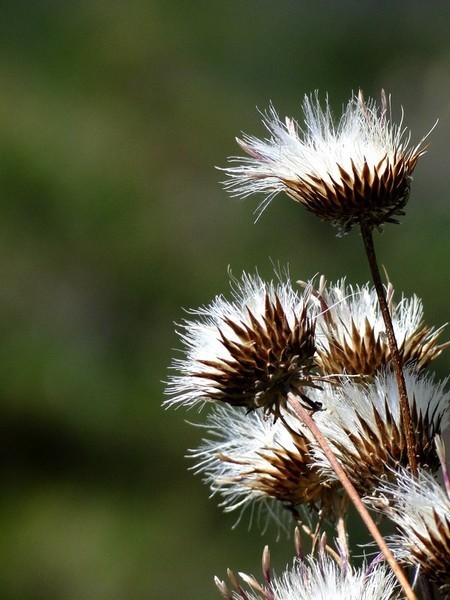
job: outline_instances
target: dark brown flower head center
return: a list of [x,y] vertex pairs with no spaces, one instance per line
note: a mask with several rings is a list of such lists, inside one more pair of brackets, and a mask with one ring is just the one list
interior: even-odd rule
[[309,318],[305,304],[290,321],[277,295],[273,300],[266,293],[264,314],[257,317],[247,308],[247,320],[237,322],[229,318],[224,319],[224,323],[231,330],[232,334],[225,334],[222,328],[218,330],[224,350],[224,355],[213,360],[204,360],[198,361],[210,369],[194,375],[212,381],[215,391],[209,395],[212,400],[219,400],[235,406],[245,406],[249,411],[262,407],[265,412],[277,414],[280,407],[285,404],[288,392],[309,383],[311,370],[314,365],[315,341],[315,323]]

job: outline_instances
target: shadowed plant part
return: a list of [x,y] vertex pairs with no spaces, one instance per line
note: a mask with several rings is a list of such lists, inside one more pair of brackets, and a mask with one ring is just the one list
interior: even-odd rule
[[243,406],[249,411],[260,408],[266,413],[279,414],[280,407],[285,406],[287,394],[304,386],[313,385],[311,371],[314,366],[315,342],[315,322],[308,312],[309,289],[302,295],[295,291],[287,280],[276,284],[263,282],[259,277],[244,274],[240,281],[234,281],[233,288],[234,300],[230,302],[219,296],[209,305],[194,312],[198,320],[185,321],[181,338],[185,345],[186,358],[174,361],[172,366],[181,374],[171,377],[167,391],[173,397],[165,403],[171,405],[183,404],[189,406],[207,401],[222,402],[235,406]]
[[439,587],[445,598],[450,597],[450,489],[444,490],[428,471],[420,470],[416,479],[409,471],[402,468],[391,482],[379,482],[378,499],[374,499],[375,506],[395,523],[400,534],[390,537],[390,545],[397,558],[406,564],[417,566],[434,583]]
[[328,101],[322,108],[317,94],[305,97],[303,103],[304,127],[288,117],[283,122],[272,106],[263,116],[264,124],[270,134],[269,138],[261,139],[245,134],[237,141],[249,157],[231,157],[230,162],[239,164],[223,169],[229,177],[223,184],[232,194],[244,198],[254,193],[267,194],[260,208],[261,212],[276,194],[283,192],[321,218],[338,227],[341,234],[363,221],[371,228],[397,222],[396,217],[404,214],[403,209],[408,200],[412,173],[419,158],[426,150],[422,147],[423,139],[417,146],[409,147],[410,135],[403,125],[403,116],[398,124],[391,122],[390,105],[382,91],[380,108],[372,98],[366,102],[361,92],[351,98],[339,120],[335,123]]
[[[373,376],[381,369],[385,368],[391,360],[391,352],[385,331],[385,327],[377,296],[376,290],[368,284],[361,286],[347,286],[344,279],[326,287],[326,280],[321,276],[318,288],[312,292],[311,299],[318,304],[319,315],[316,324],[317,361],[319,373],[326,375],[341,373]],[[389,284],[386,289],[387,301],[403,366],[411,364],[417,372],[421,371],[447,347],[449,342],[438,345],[437,341],[443,331],[443,327],[436,329],[423,324],[423,308],[421,300],[415,295],[409,298],[402,296],[398,304],[394,302],[394,288]]]
[[267,418],[258,410],[245,415],[245,410],[221,405],[213,408],[204,426],[208,434],[199,448],[189,453],[196,461],[195,471],[200,473],[214,494],[219,494],[223,499],[221,504],[227,512],[249,508],[252,512],[258,506],[258,521],[273,519],[282,526],[291,516],[291,511],[307,508],[323,517],[332,518],[341,508],[340,486],[334,483],[328,483],[314,467],[308,448],[308,440],[300,430],[300,423],[295,416],[287,413],[280,419]]
[[[393,477],[393,468],[409,465],[405,430],[400,409],[399,394],[395,376],[391,371],[377,374],[373,383],[357,384],[352,378],[342,382],[339,387],[324,385],[321,391],[311,390],[314,400],[322,402],[323,410],[314,415],[314,420],[350,479],[361,495],[373,495],[380,479],[389,479]],[[414,451],[418,465],[435,472],[440,466],[434,443],[434,438],[449,426],[450,393],[444,389],[447,381],[435,383],[432,377],[421,376],[410,370],[405,370],[405,378],[410,406],[413,435]],[[314,450],[317,467],[332,480],[337,478],[320,448]]]

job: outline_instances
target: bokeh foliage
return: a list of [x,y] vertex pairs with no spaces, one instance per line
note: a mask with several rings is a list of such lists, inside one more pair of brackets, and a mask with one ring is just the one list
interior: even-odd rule
[[[42,1],[11,0],[1,3],[0,38],[0,133],[1,405],[0,594],[2,599],[95,600],[193,599],[218,597],[211,580],[214,573],[224,577],[226,566],[258,573],[261,548],[273,539],[272,531],[261,537],[256,528],[247,533],[247,520],[231,531],[235,517],[222,514],[198,478],[187,472],[186,448],[196,446],[202,433],[184,422],[203,420],[198,414],[162,410],[163,382],[177,341],[172,322],[183,319],[182,307],[195,307],[228,290],[228,265],[237,275],[245,268],[270,278],[274,265],[289,263],[293,278],[305,279],[321,271],[332,280],[346,275],[353,284],[369,278],[356,232],[340,240],[331,229],[287,199],[278,198],[254,226],[255,199],[242,203],[226,198],[214,165],[225,165],[226,157],[238,151],[233,138],[241,131],[263,133],[256,107],[264,109],[271,100],[281,113],[298,117],[303,94],[317,89],[328,93],[336,112],[358,86],[373,96],[383,87],[392,94],[397,116],[401,103],[416,141],[440,118],[429,154],[420,161],[407,214],[401,226],[391,226],[376,240],[381,257],[396,288],[423,297],[429,324],[440,324],[448,319],[447,293],[450,256],[448,198],[449,181],[450,81],[449,4],[444,2],[218,0]],[[283,566],[291,557],[291,540],[271,544],[275,565]],[[449,372],[448,354],[435,365],[441,376]]]

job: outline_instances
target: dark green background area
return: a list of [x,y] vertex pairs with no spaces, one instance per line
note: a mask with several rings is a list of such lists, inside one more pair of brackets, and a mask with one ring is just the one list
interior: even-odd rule
[[[0,507],[0,597],[4,600],[122,600],[218,599],[212,575],[225,576],[226,566],[258,574],[262,547],[270,542],[274,564],[279,570],[292,558],[292,540],[275,541],[276,532],[247,531],[248,519],[232,530],[236,515],[223,515],[183,455],[198,444],[202,433],[184,421],[202,421],[201,413],[161,409],[167,369],[178,343],[173,323],[182,320],[184,309],[200,306],[228,288],[228,265],[237,276],[245,268],[271,278],[274,264],[289,265],[293,278],[305,279],[319,272],[334,280],[346,275],[352,283],[365,283],[369,277],[357,231],[339,240],[332,229],[285,197],[278,197],[254,225],[257,197],[243,202],[227,197],[219,182],[224,176],[213,167],[239,151],[233,138],[241,132],[265,135],[256,107],[265,109],[271,100],[281,114],[300,118],[302,96],[317,89],[328,94],[336,113],[358,87],[377,97],[382,87],[392,94],[395,115],[402,104],[415,143],[440,119],[428,154],[419,161],[407,213],[400,226],[389,226],[376,240],[380,258],[396,288],[423,297],[428,324],[440,324],[448,320],[449,224],[450,44],[448,40],[449,4],[444,2],[244,0],[172,1],[12,1],[0,3],[0,402],[1,484]],[[450,363],[448,352],[434,365],[440,376],[446,376]]]

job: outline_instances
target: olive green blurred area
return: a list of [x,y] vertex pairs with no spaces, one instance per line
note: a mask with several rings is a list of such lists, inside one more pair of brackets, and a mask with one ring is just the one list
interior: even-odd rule
[[[259,574],[261,549],[269,542],[275,567],[281,570],[292,558],[292,539],[249,527],[248,515],[232,530],[238,515],[224,514],[183,455],[200,441],[202,432],[186,422],[203,422],[203,413],[161,409],[170,362],[180,344],[174,329],[186,312],[228,291],[228,267],[237,276],[244,269],[271,278],[274,265],[289,265],[293,279],[305,279],[322,272],[332,281],[345,275],[351,283],[364,283],[369,276],[357,231],[339,240],[335,231],[285,197],[276,198],[255,225],[255,212],[261,197],[241,201],[228,198],[220,183],[228,156],[238,153],[234,138],[242,131],[265,136],[259,113],[272,102],[280,113],[300,119],[303,94],[319,90],[337,112],[357,88],[377,97],[383,87],[391,95],[396,118],[403,106],[414,144],[432,129],[430,151],[419,161],[405,218],[375,237],[380,259],[396,289],[423,297],[428,324],[440,325],[448,319],[449,225],[450,43],[448,37],[450,5],[444,2],[218,0],[198,1],[18,1],[1,2],[0,35],[0,332],[1,487],[0,506],[0,596],[3,600],[30,599],[61,600],[146,600],[219,598],[212,576],[225,577],[227,567]],[[450,366],[448,351],[434,365],[440,376],[446,376]]]

